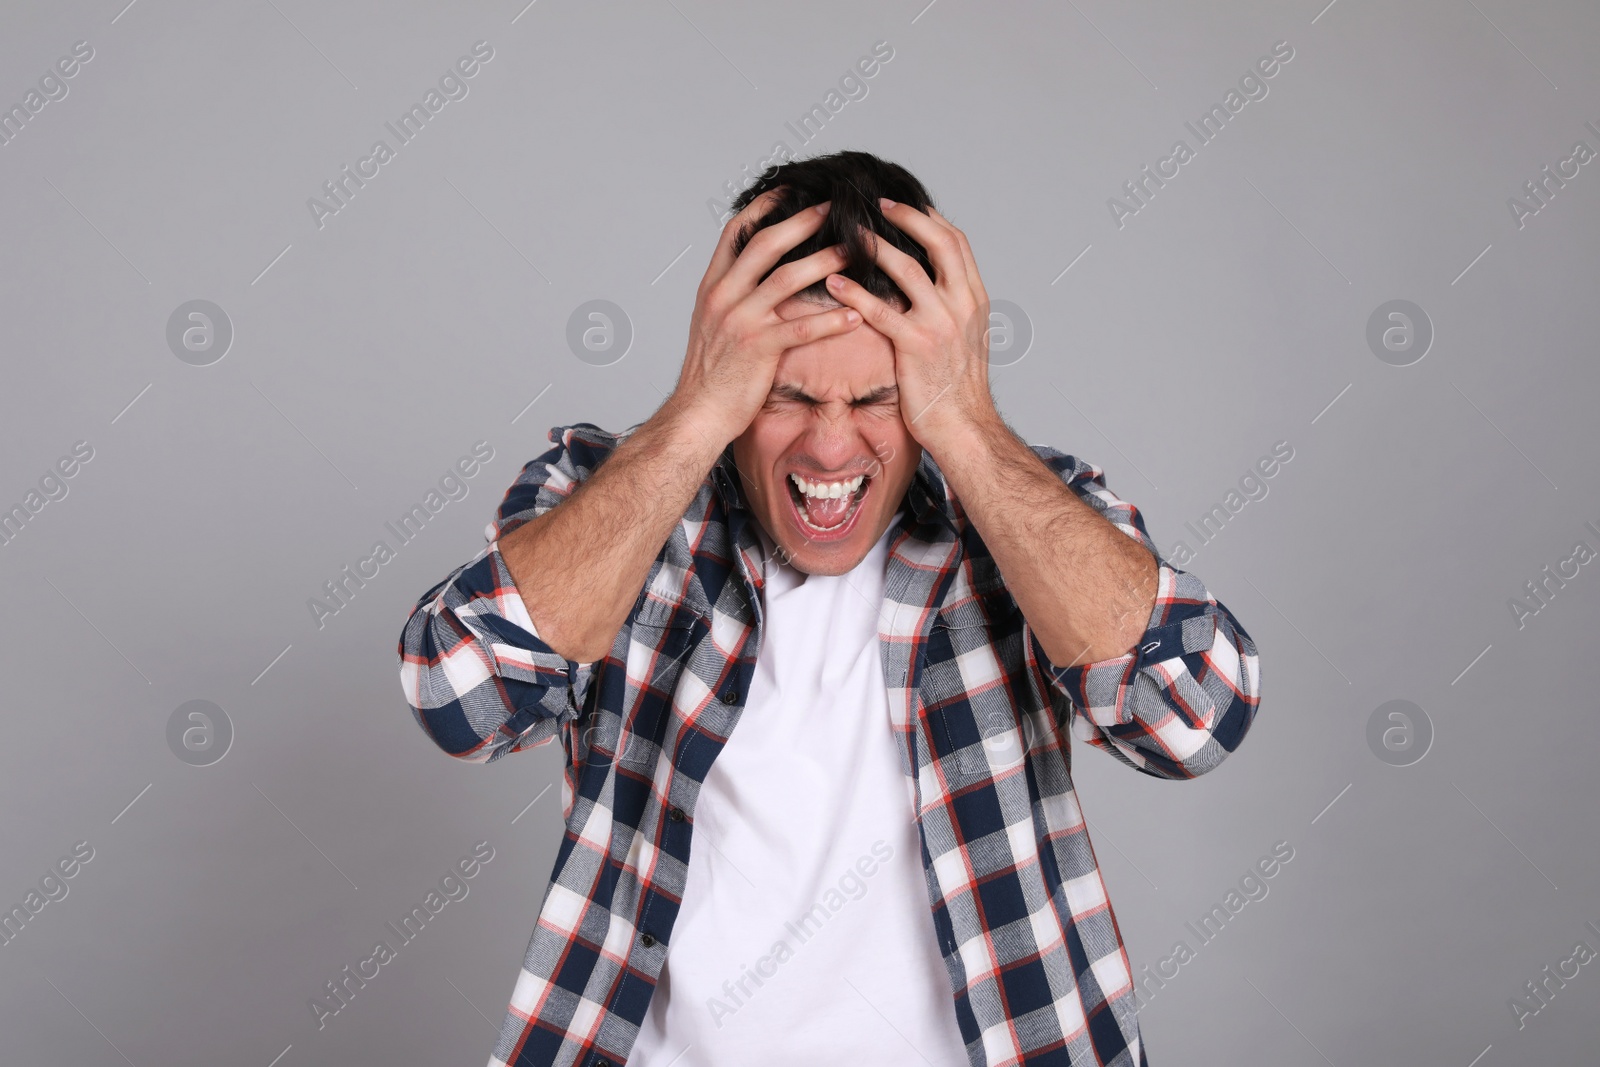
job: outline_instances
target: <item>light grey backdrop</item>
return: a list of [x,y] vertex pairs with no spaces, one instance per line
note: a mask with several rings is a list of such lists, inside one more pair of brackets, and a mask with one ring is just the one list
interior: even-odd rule
[[[992,375],[1000,406],[1024,436],[1091,459],[1244,623],[1261,647],[1264,704],[1243,748],[1213,775],[1180,785],[1137,776],[1091,750],[1078,755],[1078,783],[1135,969],[1156,968],[1181,939],[1193,953],[1148,1000],[1141,1019],[1154,1064],[1566,1064],[1600,1044],[1600,963],[1579,963],[1578,941],[1600,952],[1594,645],[1600,620],[1600,532],[1594,403],[1600,184],[1600,12],[1593,4],[1465,0],[1243,0],[981,5],[959,0],[745,6],[690,0],[582,5],[563,0],[427,3],[76,1],[7,5],[0,17],[0,106],[18,105],[0,152],[4,369],[0,508],[18,507],[1,549],[5,745],[0,746],[0,903],[29,915],[0,950],[0,1060],[91,1065],[483,1063],[509,995],[560,835],[557,746],[478,768],[450,761],[414,725],[397,686],[395,639],[416,596],[476,551],[501,493],[553,424],[586,419],[614,429],[644,419],[672,386],[719,205],[783,141],[797,154],[861,147],[912,168],[971,240],[991,294],[1018,307],[1032,347]],[[481,840],[494,850],[469,887],[320,1030],[309,1004]],[[632,342],[618,362],[568,348],[568,316],[595,298],[621,307]],[[1208,944],[1189,929],[1280,841],[1294,857]],[[481,440],[494,455],[405,545],[388,530]],[[408,144],[387,130],[480,40],[492,51]],[[334,214],[307,206],[383,138],[395,151]],[[395,552],[341,607],[322,590],[382,540]],[[1294,54],[1246,97],[1224,98],[1281,41]],[[893,57],[831,100],[827,95],[880,41]],[[1280,441],[1294,458],[1227,497]],[[1148,165],[1171,175],[1136,201],[1123,188]],[[1229,120],[1208,144],[1189,130],[1216,103]],[[787,127],[819,105],[809,144]],[[1208,544],[1188,529],[1217,504]],[[1194,157],[1161,165],[1181,138]]]

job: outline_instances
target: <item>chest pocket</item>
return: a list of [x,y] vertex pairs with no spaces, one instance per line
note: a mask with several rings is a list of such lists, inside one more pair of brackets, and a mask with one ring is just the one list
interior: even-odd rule
[[654,603],[624,628],[610,656],[598,668],[590,693],[591,714],[583,719],[578,739],[579,756],[595,767],[612,763],[643,770],[654,766],[670,727],[673,694],[704,633],[700,616]]
[[964,784],[1004,774],[1021,766],[1034,740],[1036,725],[1022,651],[1024,616],[1002,588],[994,593],[970,597],[940,610],[930,633],[924,666],[922,694],[932,730],[941,732],[936,745]]
[[670,732],[675,690],[709,627],[699,616],[680,609],[670,620],[636,620],[632,628],[627,673],[628,698],[624,706],[622,763],[642,767],[654,765]]

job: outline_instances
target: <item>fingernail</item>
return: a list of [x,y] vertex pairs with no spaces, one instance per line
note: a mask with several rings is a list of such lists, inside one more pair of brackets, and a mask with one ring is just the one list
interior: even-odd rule
[[831,209],[831,201],[829,202],[824,202],[816,205],[815,210],[819,215],[826,216]]
[[887,198],[880,197],[879,202],[881,209],[886,210],[897,206],[895,201]]
[[853,309],[847,311],[845,315],[846,321],[852,324],[856,324],[860,321],[861,317],[859,313]]
[[844,279],[838,275],[830,275],[827,279],[827,284],[830,289],[841,289],[844,283]]

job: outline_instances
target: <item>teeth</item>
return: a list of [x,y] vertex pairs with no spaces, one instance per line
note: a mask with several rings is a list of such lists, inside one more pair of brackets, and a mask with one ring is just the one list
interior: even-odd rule
[[795,473],[789,476],[803,495],[819,499],[835,499],[849,496],[858,490],[865,481],[865,475],[859,475],[845,481],[829,483],[807,481]]

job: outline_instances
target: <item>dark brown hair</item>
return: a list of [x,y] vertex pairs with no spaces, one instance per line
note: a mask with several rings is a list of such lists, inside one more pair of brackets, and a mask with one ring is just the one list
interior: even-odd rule
[[[824,156],[785,162],[767,168],[756,181],[737,196],[729,207],[736,214],[764,193],[781,187],[772,208],[759,218],[745,224],[736,237],[732,250],[738,255],[758,231],[790,217],[805,208],[830,200],[833,207],[819,231],[783,255],[775,266],[798,260],[835,244],[844,244],[848,263],[840,272],[879,298],[903,308],[911,303],[894,280],[873,262],[870,232],[916,259],[931,280],[938,278],[924,247],[886,220],[877,202],[881,196],[926,212],[932,201],[922,183],[902,167],[861,151],[843,151]],[[804,298],[833,301],[822,280],[795,294]]]

